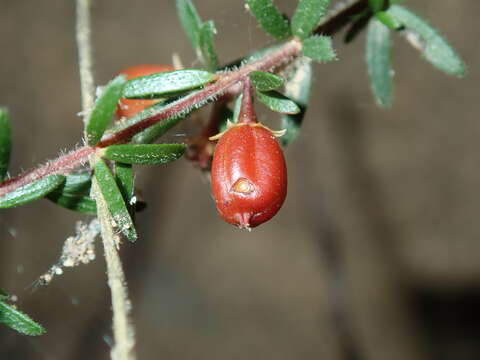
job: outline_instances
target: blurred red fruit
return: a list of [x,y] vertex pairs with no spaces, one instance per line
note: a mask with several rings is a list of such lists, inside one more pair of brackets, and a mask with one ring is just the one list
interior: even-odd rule
[[[126,99],[122,98],[119,102],[117,109],[117,114],[118,118],[124,117],[128,118],[133,116],[148,107],[156,103],[159,100],[148,100]],[[144,65],[139,65],[133,66],[126,68],[119,72],[119,74],[123,74],[127,76],[127,80],[143,76],[169,71],[173,71],[175,69],[169,65],[142,64]]]

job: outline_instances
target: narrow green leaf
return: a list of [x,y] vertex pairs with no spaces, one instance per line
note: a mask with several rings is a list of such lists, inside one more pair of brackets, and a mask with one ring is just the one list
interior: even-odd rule
[[423,19],[406,8],[399,5],[393,5],[386,11],[407,29],[405,34],[408,41],[416,48],[420,51],[426,60],[439,69],[451,75],[463,76],[465,72],[465,64],[457,53],[437,31]]
[[176,0],[177,14],[180,20],[181,24],[191,43],[194,49],[197,49],[199,46],[199,35],[202,24],[201,19],[194,5],[191,0]]
[[384,6],[384,0],[368,0],[368,3],[370,8],[374,13],[378,12],[382,10]]
[[116,226],[125,236],[129,241],[134,242],[137,238],[137,234],[131,217],[126,206],[125,201],[109,168],[102,159],[98,158],[94,166],[94,173],[100,189],[112,217],[115,222]]
[[19,206],[38,199],[45,196],[51,192],[61,184],[65,181],[65,176],[61,175],[52,175],[37,181],[30,183],[19,188],[11,192],[0,198],[0,208],[7,208]]
[[280,139],[283,146],[286,146],[296,138],[299,133],[307,107],[312,83],[312,62],[307,59],[298,61],[296,68],[292,75],[288,77],[285,86],[285,95],[295,101],[300,108],[300,112],[297,114],[281,114],[282,128],[287,130],[285,134]]
[[273,111],[286,114],[296,114],[300,112],[300,109],[296,103],[290,99],[283,95],[275,91],[261,92],[257,90],[257,99]]
[[71,210],[87,214],[96,214],[96,202],[89,196],[91,185],[91,176],[87,171],[82,173],[72,174],[66,177],[66,181],[53,191],[47,195],[47,198],[58,205]]
[[0,107],[0,182],[4,179],[7,173],[9,164],[11,148],[11,129],[8,110],[4,107]]
[[328,62],[336,59],[335,53],[332,47],[332,41],[330,37],[326,36],[313,36],[303,41],[303,55],[321,63]]
[[132,164],[128,164],[117,162],[115,164],[115,177],[118,186],[122,195],[126,202],[128,208],[131,203],[132,198],[134,194],[134,176]]
[[204,23],[201,27],[199,34],[199,46],[202,56],[202,60],[205,64],[208,70],[212,72],[216,71],[218,67],[218,61],[217,56],[214,45],[214,35],[216,34],[216,30],[213,21],[209,21]]
[[398,30],[402,28],[402,24],[394,17],[387,12],[384,11],[380,11],[375,14],[376,19],[389,28],[393,30]]
[[121,96],[126,81],[124,75],[119,75],[106,86],[102,94],[96,102],[94,108],[90,114],[86,124],[85,133],[88,145],[96,145],[100,140],[112,119],[116,109],[118,101]]
[[271,73],[260,71],[252,71],[249,75],[253,85],[257,90],[262,91],[268,91],[277,89],[282,86],[284,82],[283,78],[277,75]]
[[392,82],[391,55],[391,39],[390,30],[376,19],[372,19],[369,24],[367,33],[366,50],[366,58],[368,73],[370,79],[372,91],[378,105],[383,107],[387,107],[391,106],[393,89]]
[[145,209],[147,206],[146,202],[138,199],[135,195],[135,188],[134,186],[135,178],[133,170],[133,165],[116,162],[115,165],[115,179],[122,195],[124,198],[133,220],[135,218],[135,214]]
[[103,149],[102,156],[107,159],[128,164],[158,164],[170,162],[176,160],[182,156],[186,148],[185,144],[141,144],[137,145],[127,144],[122,144],[120,145],[113,145]]
[[124,91],[123,96],[127,98],[149,99],[166,97],[171,96],[176,96],[183,92],[198,88],[206,84],[215,80],[215,75],[207,71],[201,70],[177,70],[179,71],[166,72],[150,75],[129,80],[126,85]]
[[281,40],[288,38],[291,34],[290,28],[288,22],[273,4],[272,0],[245,0],[249,10],[253,15],[265,31],[276,39]]
[[330,4],[330,0],[300,0],[298,4],[292,19],[291,24],[293,34],[301,39],[305,39],[309,37],[322,18],[325,14],[327,9]]
[[34,321],[27,315],[19,311],[13,306],[0,301],[0,322],[9,327],[23,334],[31,336],[36,336],[41,335],[46,332],[43,327],[39,324]]

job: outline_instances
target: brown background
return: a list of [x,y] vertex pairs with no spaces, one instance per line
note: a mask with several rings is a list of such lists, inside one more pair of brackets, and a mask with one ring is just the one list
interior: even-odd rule
[[[348,48],[337,38],[336,45],[340,61],[316,67],[312,101],[301,136],[286,152],[289,170],[289,195],[281,212],[273,220],[250,233],[226,225],[217,217],[207,184],[187,160],[140,170],[137,178],[150,207],[138,216],[140,239],[136,245],[124,244],[122,251],[131,292],[140,359],[447,359],[480,359],[479,328],[480,283],[479,168],[477,164],[480,129],[477,113],[480,53],[478,49],[480,1],[408,1],[409,5],[439,27],[469,65],[468,77],[458,81],[434,69],[400,38],[395,38],[395,105],[388,112],[376,108],[370,95],[363,57],[364,35]],[[32,292],[30,286],[56,260],[65,237],[73,233],[75,221],[88,219],[41,200],[20,208],[2,212],[0,219],[0,287],[19,296],[19,306],[47,327],[48,334],[37,338],[23,337],[1,326],[0,331],[0,359],[107,359],[111,333],[110,300],[101,248],[94,263],[68,271],[47,287]],[[69,149],[81,142],[80,96],[75,43],[73,1],[22,1],[4,0],[0,2],[0,103],[9,107],[13,120],[14,144],[11,171],[15,173],[56,156],[60,150]],[[198,65],[176,18],[174,1],[98,1],[93,8],[96,83],[105,84],[120,68],[139,63],[170,63],[172,51],[180,54],[186,66]],[[238,0],[196,1],[203,19],[215,19],[219,33],[215,40],[222,62],[228,62],[270,42]],[[196,131],[189,123],[174,130],[167,140],[181,141]],[[283,10],[290,13],[294,2],[276,1]],[[275,126],[275,114],[265,113]]]

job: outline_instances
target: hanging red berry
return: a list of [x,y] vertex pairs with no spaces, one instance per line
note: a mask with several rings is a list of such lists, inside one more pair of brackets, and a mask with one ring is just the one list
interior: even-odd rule
[[243,97],[242,107],[237,124],[230,124],[226,131],[214,138],[220,138],[214,153],[211,172],[212,191],[220,216],[227,222],[243,228],[253,228],[270,219],[278,212],[286,197],[287,189],[287,171],[283,153],[275,137],[284,133],[272,131],[256,121],[250,91],[250,84],[247,82]]
[[225,221],[243,228],[251,228],[257,226],[273,217],[278,211],[284,202],[287,191],[287,172],[283,153],[276,139],[270,130],[258,124],[238,124],[229,128],[220,139],[216,147],[214,154],[211,173],[213,194],[218,211]]
[[[119,118],[124,117],[128,118],[135,115],[146,108],[156,103],[159,100],[148,100],[130,99],[126,99],[122,98],[119,102],[117,109],[117,115]],[[119,72],[119,74],[123,74],[127,76],[127,80],[143,76],[169,71],[173,71],[175,68],[169,65],[155,64],[145,64],[133,66],[126,68]]]

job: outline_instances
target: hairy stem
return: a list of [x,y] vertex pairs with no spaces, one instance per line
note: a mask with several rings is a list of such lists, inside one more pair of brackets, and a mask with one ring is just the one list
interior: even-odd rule
[[[128,292],[120,258],[117,250],[120,240],[113,227],[114,222],[111,216],[105,200],[99,188],[95,175],[92,180],[92,196],[96,199],[97,209],[97,215],[99,220],[107,267],[108,282],[111,292],[113,315],[113,333],[115,343],[111,351],[111,360],[136,360],[134,349],[135,343],[135,333],[130,318],[131,304],[128,297]],[[87,112],[94,106],[94,83],[92,69],[92,55],[90,31],[90,14],[89,10],[90,0],[77,0],[77,37],[81,85],[82,103],[84,118],[88,117]],[[89,158],[92,169],[96,159],[93,147],[85,147],[81,149]],[[82,162],[82,156],[75,157],[75,152],[69,155],[77,162]]]
[[134,348],[135,344],[135,333],[134,328],[130,320],[131,303],[128,297],[128,292],[120,258],[117,249],[120,242],[119,236],[115,233],[112,224],[112,220],[105,201],[99,189],[95,176],[92,181],[92,188],[95,198],[97,206],[97,212],[101,228],[101,232],[104,248],[107,267],[108,282],[111,292],[113,315],[113,332],[115,343],[111,351],[111,360],[132,360],[136,359]]
[[[245,79],[252,70],[270,71],[275,69],[299,56],[301,52],[301,44],[298,40],[292,39],[277,49],[267,54],[256,61],[243,66],[236,70],[217,73],[217,81],[207,85],[202,89],[192,93],[165,107],[161,112],[110,135],[100,142],[97,147],[104,147],[114,144],[128,142],[134,135],[164,119],[175,116],[182,116],[214,100]],[[62,156],[53,161],[8,180],[0,184],[0,197],[22,186],[52,174],[66,174],[86,163],[88,159],[95,151],[95,147],[84,146],[68,154]],[[349,0],[337,9],[332,11],[314,32],[332,35],[349,22],[352,16],[364,10],[368,4],[368,0]]]
[[246,124],[247,123],[256,123],[257,121],[256,113],[255,113],[253,101],[253,91],[251,83],[249,78],[247,77],[243,84],[243,94],[240,113],[239,116],[238,123]]
[[[92,52],[90,36],[91,32],[90,9],[90,0],[80,0],[76,2],[77,6],[77,10],[76,37],[78,46],[79,58],[80,81],[81,85],[82,108],[85,113],[90,109],[91,109],[94,103],[94,96],[95,92],[92,65]],[[88,118],[84,115],[84,119]]]

